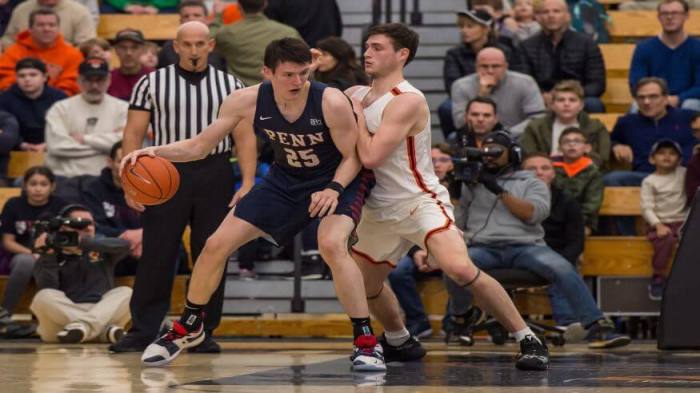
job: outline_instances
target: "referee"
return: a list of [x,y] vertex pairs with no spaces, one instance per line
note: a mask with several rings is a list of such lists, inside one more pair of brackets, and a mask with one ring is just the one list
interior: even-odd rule
[[[129,205],[143,212],[143,251],[136,273],[134,289],[130,304],[132,323],[131,330],[109,349],[113,352],[141,352],[157,337],[161,324],[169,309],[180,241],[185,227],[191,225],[191,257],[196,260],[206,241],[226,215],[234,190],[234,175],[229,159],[231,155],[232,141],[230,137],[225,139],[203,160],[185,163],[175,163],[181,178],[179,189],[173,198],[163,204],[146,208],[127,197]],[[140,79],[133,89],[123,141],[124,155],[141,147],[149,125],[154,132],[156,146],[193,137],[216,119],[221,103],[232,91],[245,87],[235,77],[208,65],[207,58],[213,47],[208,28],[200,22],[187,22],[178,29],[174,47],[180,58],[179,63],[151,72]],[[223,299],[224,279],[206,307],[206,326],[213,331],[220,322]],[[207,331],[208,339],[192,350],[196,352],[216,353],[221,347],[211,338],[211,331]]]

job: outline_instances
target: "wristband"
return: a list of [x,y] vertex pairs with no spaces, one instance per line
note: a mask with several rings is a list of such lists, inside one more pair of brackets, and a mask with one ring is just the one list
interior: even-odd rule
[[335,181],[331,181],[331,182],[327,184],[325,188],[333,190],[337,192],[338,192],[339,195],[343,193],[344,191],[344,187],[339,183]]

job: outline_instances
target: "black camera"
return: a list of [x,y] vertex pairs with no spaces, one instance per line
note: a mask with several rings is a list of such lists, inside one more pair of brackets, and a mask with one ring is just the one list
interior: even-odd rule
[[486,146],[481,148],[471,147],[461,147],[456,150],[456,155],[452,158],[454,165],[455,180],[459,180],[466,184],[474,184],[478,181],[479,175],[483,169],[483,161],[485,157],[490,157],[497,158],[504,152],[504,148],[497,146]]
[[61,230],[62,226],[66,226],[78,230],[84,229],[91,225],[92,221],[88,219],[78,218],[70,218],[58,216],[45,220],[35,221],[34,228],[35,237],[43,233],[47,233],[45,245],[46,248],[60,249],[68,247],[75,247],[79,246],[80,241],[78,232]]

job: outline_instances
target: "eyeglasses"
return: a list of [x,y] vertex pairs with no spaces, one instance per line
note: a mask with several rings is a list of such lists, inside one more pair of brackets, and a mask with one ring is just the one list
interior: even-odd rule
[[657,14],[661,17],[668,18],[678,17],[686,15],[686,12],[682,11],[669,11],[667,12],[660,12]]
[[440,157],[436,158],[432,158],[432,163],[434,164],[439,163],[446,164],[444,163],[449,163],[453,160],[449,157]]
[[586,142],[582,140],[564,140],[559,144],[564,145],[571,145],[576,146],[585,144]]

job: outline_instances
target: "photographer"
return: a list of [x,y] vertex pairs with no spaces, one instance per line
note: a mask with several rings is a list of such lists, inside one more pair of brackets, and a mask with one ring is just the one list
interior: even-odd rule
[[[470,182],[465,181],[455,222],[464,231],[470,257],[478,267],[486,271],[499,268],[520,269],[531,271],[562,289],[577,318],[588,331],[586,338],[591,348],[609,348],[629,344],[629,337],[617,334],[611,321],[605,319],[580,276],[568,261],[548,247],[544,241],[544,231],[541,224],[549,215],[550,205],[550,194],[547,186],[531,172],[519,170],[521,159],[521,148],[506,133],[498,131],[487,135],[483,142],[483,167]],[[456,320],[470,320],[464,316],[470,313],[471,297],[467,289],[446,278],[447,289],[450,295],[450,310]],[[460,330],[469,326],[456,326]]]
[[93,214],[84,205],[72,204],[62,209],[58,217],[42,223],[44,232],[35,241],[34,252],[39,254],[34,273],[39,291],[35,296],[30,307],[39,322],[37,331],[44,342],[76,343],[95,340],[114,342],[123,335],[123,327],[129,320],[129,301],[132,289],[125,287],[114,287],[114,277],[113,272],[115,264],[129,253],[129,244],[126,240],[114,238],[95,238],[95,228]]

